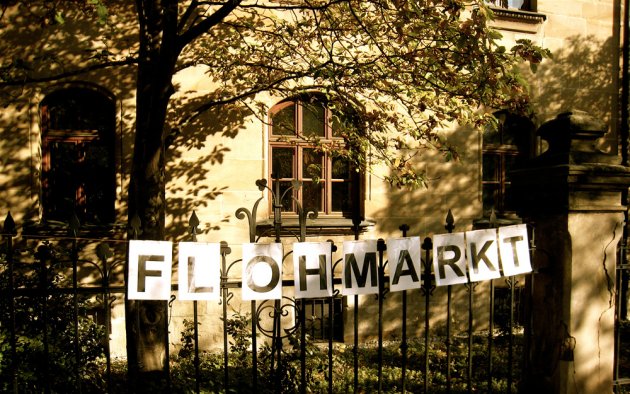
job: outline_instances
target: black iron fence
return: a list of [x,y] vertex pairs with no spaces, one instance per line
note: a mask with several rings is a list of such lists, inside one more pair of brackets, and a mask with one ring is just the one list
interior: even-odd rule
[[[309,391],[330,392],[517,392],[522,363],[526,361],[521,328],[527,318],[521,307],[525,293],[521,284],[514,279],[491,281],[481,286],[474,284],[436,289],[431,269],[431,238],[425,238],[423,244],[424,281],[421,289],[404,291],[400,295],[398,333],[385,335],[385,299],[389,296],[384,258],[385,242],[379,242],[378,266],[381,283],[378,295],[353,295],[350,310],[347,299],[336,292],[332,297],[313,300],[252,301],[249,313],[234,315],[230,310],[241,285],[229,272],[240,260],[230,261],[231,250],[226,244],[222,247],[221,295],[223,340],[221,353],[199,348],[197,304],[195,300],[193,319],[181,334],[181,350],[172,356],[171,387],[177,391],[207,392],[305,392]],[[107,240],[97,242],[94,261],[82,258],[94,240],[84,240],[77,225],[70,225],[68,237],[40,239],[33,248],[15,246],[16,228],[10,215],[4,221],[0,281],[2,292],[0,325],[1,345],[0,376],[4,392],[119,392],[126,386],[124,367],[113,367],[109,349],[111,330],[110,315],[113,302],[123,300],[125,291],[122,275],[124,263],[113,258]],[[463,308],[467,310],[465,330],[453,330],[454,307]],[[378,328],[376,338],[366,342],[360,327],[366,322]],[[487,300],[488,311],[480,311],[474,298]],[[455,228],[450,211],[444,227],[450,232]],[[197,217],[191,217],[191,238],[195,240]],[[438,313],[445,325],[431,326]],[[303,227],[296,238],[303,241],[306,233]],[[407,236],[408,226],[402,225],[401,236]],[[293,280],[283,280],[283,286],[293,286]],[[291,324],[286,324],[287,316],[295,316]],[[178,334],[171,332],[171,343]],[[480,325],[484,327],[481,332],[474,328]],[[354,237],[359,238],[358,225]],[[350,320],[352,327],[343,327]],[[481,315],[487,322],[480,324]],[[333,282],[340,285],[338,276]]]
[[629,310],[630,292],[630,264],[628,258],[628,240],[626,234],[619,243],[619,250],[616,268],[615,283],[615,343],[614,390],[617,393],[626,393],[630,392],[630,316]]

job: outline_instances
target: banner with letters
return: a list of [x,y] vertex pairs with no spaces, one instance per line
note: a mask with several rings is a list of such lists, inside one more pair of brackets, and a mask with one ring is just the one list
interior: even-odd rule
[[[437,287],[489,280],[532,272],[526,224],[456,233],[433,235],[432,268]],[[421,288],[425,273],[419,237],[392,238],[386,241],[387,265],[379,266],[377,240],[344,241],[343,248],[341,294],[346,295],[377,294],[384,283],[379,283],[386,274],[389,278],[389,291],[400,291]],[[166,241],[129,241],[128,299],[165,300],[170,299],[173,244]],[[219,298],[221,257],[219,243],[179,242],[179,251],[179,299],[184,300],[213,300]],[[282,298],[283,262],[284,258],[283,243],[247,243],[242,245],[242,300],[273,300]],[[330,242],[299,242],[293,244],[294,298],[313,298],[333,296],[332,247]],[[383,269],[383,275],[379,275],[379,269]]]

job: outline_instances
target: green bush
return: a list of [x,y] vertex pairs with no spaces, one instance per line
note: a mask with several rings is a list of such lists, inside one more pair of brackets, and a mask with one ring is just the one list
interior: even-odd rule
[[[79,356],[75,352],[75,313],[74,295],[58,291],[68,279],[61,273],[69,266],[68,254],[63,250],[53,248],[47,244],[37,250],[36,258],[45,258],[48,263],[46,271],[42,273],[40,264],[15,264],[13,279],[15,288],[31,290],[31,293],[14,297],[14,315],[10,313],[10,297],[4,296],[0,301],[0,389],[5,392],[10,391],[15,383],[18,392],[43,392],[48,389],[52,392],[64,393],[81,391],[88,392],[99,392],[104,385],[102,367],[104,360],[104,327],[87,317],[87,311],[94,307],[93,301],[85,296],[77,296]],[[9,274],[6,264],[0,275],[0,288],[6,296],[9,292]],[[12,365],[11,331],[12,321],[15,328],[15,364]],[[32,292],[37,289],[47,289],[47,294]],[[77,381],[81,381],[81,386],[77,386]]]
[[[20,295],[14,299],[14,318],[16,330],[15,371],[13,375],[9,328],[11,324],[9,297],[0,297],[0,391],[10,391],[16,382],[18,392],[44,392],[46,388],[55,393],[83,392],[88,393],[127,393],[125,360],[114,360],[109,377],[106,371],[104,353],[105,328],[86,316],[94,301],[84,296],[78,296],[80,356],[75,355],[74,300],[72,293],[55,291],[69,282],[60,272],[67,272],[68,254],[48,246],[39,250],[38,258],[46,258],[48,268],[45,273],[37,272],[38,264],[24,264],[25,269],[15,269],[14,284],[21,289],[41,289],[44,285],[49,291],[45,297],[40,294]],[[236,313],[225,321],[229,342],[227,366],[222,352],[201,351],[199,355],[199,382],[195,373],[194,322],[184,319],[179,351],[171,355],[170,376],[172,393],[193,393],[198,383],[203,393],[253,393],[253,370],[257,377],[257,394],[264,394],[279,391],[285,393],[300,392],[302,367],[300,331],[298,330],[282,340],[281,349],[261,340],[254,370],[252,348],[251,315]],[[306,393],[328,392],[328,382],[332,382],[332,392],[339,393],[354,392],[354,350],[352,346],[335,343],[332,355],[332,377],[329,371],[328,343],[316,343],[308,335],[304,345],[305,357]],[[447,392],[447,353],[444,337],[432,337],[428,348],[429,372],[425,377],[425,343],[419,339],[411,339],[408,343],[405,389],[409,392],[423,392],[426,378],[431,393]],[[403,360],[400,340],[383,343],[381,386],[384,393],[402,392]],[[363,343],[356,350],[359,368],[357,372],[358,392],[374,392],[378,390],[379,349],[377,343]],[[452,340],[451,351],[451,393],[468,393],[468,338],[455,336]],[[488,377],[487,337],[475,336],[471,353],[473,369],[471,378],[473,391],[487,391]],[[508,372],[507,361],[508,336],[503,335],[494,338],[492,387],[494,392],[506,392]],[[521,337],[517,335],[513,376],[515,390],[517,382]],[[0,290],[7,294],[9,272],[0,270]],[[228,381],[225,386],[226,368]]]

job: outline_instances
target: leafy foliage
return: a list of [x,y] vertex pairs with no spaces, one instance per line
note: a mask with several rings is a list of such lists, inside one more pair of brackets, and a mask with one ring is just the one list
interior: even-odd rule
[[[77,381],[82,381],[83,390],[93,391],[105,386],[101,369],[104,358],[104,328],[86,315],[94,306],[94,301],[85,296],[77,296],[78,330],[79,355],[75,346],[75,308],[73,295],[60,289],[67,288],[68,279],[65,274],[69,264],[67,251],[45,244],[35,253],[39,263],[16,263],[13,278],[14,288],[26,291],[14,297],[14,313],[11,315],[9,291],[10,286],[8,266],[3,265],[0,274],[0,289],[5,295],[0,302],[0,386],[4,392],[9,392],[15,383],[19,392],[43,392],[47,389],[53,392],[74,392],[78,390]],[[11,346],[11,327],[13,322],[15,328],[16,348],[13,356]]]
[[[512,373],[513,391],[518,384],[520,373],[518,358],[522,351],[522,335],[516,334],[514,340],[514,363],[511,372],[508,363],[509,338],[502,336],[494,337],[492,361],[489,365],[487,336],[474,335],[470,355],[467,336],[455,336],[451,338],[451,376],[450,385],[452,393],[468,393],[468,365],[470,356],[473,365],[470,383],[474,390],[486,390],[488,383],[488,369],[492,364],[492,392],[507,392],[508,375]],[[333,392],[354,392],[354,347],[335,343],[332,355],[333,375],[329,375],[328,346],[312,341],[307,335],[305,347],[306,392],[328,392],[328,383],[332,378]],[[286,339],[279,359],[276,349],[267,344],[258,349],[257,380],[258,393],[299,392],[301,383],[301,344],[298,331]],[[408,341],[407,364],[405,390],[409,392],[424,392],[425,378],[432,393],[447,392],[447,352],[445,338],[432,337],[428,351],[428,375],[424,374],[426,349],[423,341],[416,338]],[[236,312],[226,323],[231,337],[229,352],[229,392],[253,392],[250,317]],[[400,341],[388,341],[383,344],[382,355],[382,393],[402,393],[402,349]],[[362,343],[357,350],[359,367],[357,392],[378,392],[378,376],[379,354],[377,342]],[[205,351],[201,359],[201,391],[224,392],[222,354]],[[194,366],[190,357],[177,357],[172,364],[173,384],[174,392],[192,392],[194,385]],[[188,345],[185,333],[190,326],[189,321],[182,335],[182,348]]]
[[290,1],[284,5],[264,7],[244,3],[200,40],[185,49],[181,57],[196,65],[205,65],[218,87],[192,116],[217,104],[254,97],[251,107],[259,109],[258,115],[265,120],[267,103],[255,99],[255,94],[264,91],[285,97],[312,91],[324,92],[345,140],[341,146],[321,147],[344,154],[365,169],[376,164],[386,164],[392,171],[387,180],[397,186],[417,186],[423,183],[422,176],[413,165],[414,156],[425,150],[439,150],[447,160],[458,156],[440,131],[455,124],[479,127],[491,117],[479,108],[507,108],[517,111],[527,111],[528,93],[515,68],[524,59],[535,65],[550,54],[529,41],[521,39],[510,51],[499,44],[500,34],[487,25],[493,16],[483,1],[440,0],[416,1],[338,1],[322,0],[312,2]]
[[[157,104],[171,107],[163,122],[173,131],[170,137],[154,136],[174,144],[187,144],[191,135],[185,131],[199,126],[198,117],[215,108],[237,104],[248,109],[265,121],[269,104],[267,94],[282,98],[316,90],[325,95],[344,140],[342,146],[320,146],[349,158],[362,169],[384,164],[391,170],[386,179],[395,186],[418,186],[424,184],[423,175],[414,163],[420,151],[438,150],[446,160],[457,159],[457,152],[441,131],[454,125],[479,127],[490,119],[484,108],[526,111],[529,97],[524,79],[516,69],[525,60],[535,72],[537,64],[550,55],[549,51],[538,47],[528,40],[518,40],[512,49],[507,49],[500,43],[501,35],[488,25],[494,16],[483,0],[360,0],[345,1],[335,0],[287,0],[282,2],[236,1],[223,2],[167,1],[158,4],[138,3],[138,19],[119,19],[130,6],[96,0],[76,0],[71,2],[44,3],[38,16],[46,25],[87,14],[98,20],[105,48],[97,54],[89,48],[77,48],[77,55],[88,53],[90,57],[66,66],[63,72],[42,77],[36,74],[45,58],[27,59],[9,57],[0,66],[0,87],[63,78],[83,71],[87,73],[99,66],[110,67],[137,61],[139,75],[153,75],[153,80],[140,79],[139,84],[157,85],[159,79],[169,91]],[[173,75],[190,67],[203,67],[215,88],[200,97],[196,95],[170,102]],[[140,41],[131,47],[118,36],[140,21]],[[65,61],[50,53],[53,64]],[[122,46],[132,51],[113,51]],[[76,4],[84,13],[76,15]]]

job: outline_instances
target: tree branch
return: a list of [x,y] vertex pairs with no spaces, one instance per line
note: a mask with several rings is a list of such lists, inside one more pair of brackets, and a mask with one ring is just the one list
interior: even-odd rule
[[242,0],[229,0],[220,7],[220,8],[211,15],[204,19],[200,22],[192,26],[187,30],[178,36],[178,47],[180,51],[187,45],[210,30],[214,26],[221,22],[241,4]]
[[104,69],[115,67],[119,67],[138,63],[138,59],[136,58],[129,57],[123,60],[101,63],[70,71],[64,72],[58,74],[41,77],[24,77],[23,79],[15,80],[0,81],[0,88],[33,84],[42,83],[60,80],[66,78],[84,74],[94,71]]

